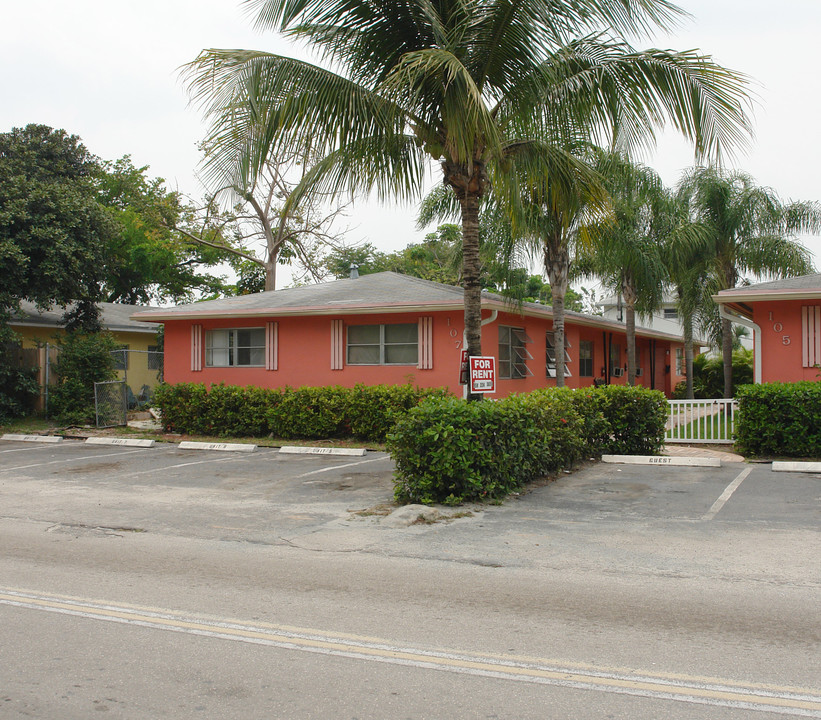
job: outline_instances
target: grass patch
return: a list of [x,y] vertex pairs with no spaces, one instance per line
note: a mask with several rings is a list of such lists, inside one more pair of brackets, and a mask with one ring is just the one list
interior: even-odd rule
[[729,416],[723,411],[710,416],[697,418],[685,424],[676,426],[671,430],[667,430],[667,439],[671,439],[714,440],[721,440],[729,444],[733,444],[732,427]]

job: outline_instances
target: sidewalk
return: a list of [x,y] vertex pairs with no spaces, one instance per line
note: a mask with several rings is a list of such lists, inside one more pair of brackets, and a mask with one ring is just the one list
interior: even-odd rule
[[723,462],[745,462],[745,457],[713,446],[707,445],[697,447],[678,444],[668,444],[663,449],[662,454],[677,457],[709,457],[718,458]]

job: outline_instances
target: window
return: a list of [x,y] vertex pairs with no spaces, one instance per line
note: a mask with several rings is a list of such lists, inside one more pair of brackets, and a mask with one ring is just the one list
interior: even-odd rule
[[621,369],[621,348],[620,344],[610,343],[610,369],[612,374],[616,374],[614,371],[617,369]]
[[159,346],[148,345],[148,349],[147,366],[149,370],[159,370],[163,368],[163,351],[159,350]]
[[678,312],[676,308],[663,308],[663,315],[664,319],[669,319],[674,320],[678,319]]
[[676,348],[676,374],[680,376],[686,375],[686,371],[685,354],[683,348]]
[[[547,377],[556,377],[556,357],[554,335],[553,331],[546,332],[546,373]],[[565,377],[572,376],[568,364],[571,360],[570,356],[566,349],[571,347],[565,334],[564,371]]]
[[593,353],[594,343],[590,341],[581,340],[579,346],[579,375],[582,377],[593,377],[594,357]]
[[129,345],[124,344],[119,346],[116,350],[112,351],[112,356],[114,360],[114,369],[120,371],[128,369]]
[[250,367],[265,366],[265,328],[243,328],[241,329],[227,329],[211,330],[206,332],[206,366],[211,367]]
[[401,324],[348,326],[347,331],[347,363],[355,365],[416,365],[418,360],[418,325],[414,323]]
[[532,375],[532,373],[527,366],[527,359],[533,359],[526,347],[526,343],[533,343],[523,328],[516,328],[505,326],[499,326],[499,379],[520,379]]

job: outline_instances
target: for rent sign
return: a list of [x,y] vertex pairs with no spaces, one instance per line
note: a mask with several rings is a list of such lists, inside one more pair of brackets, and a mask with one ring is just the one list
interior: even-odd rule
[[495,380],[495,357],[484,357],[472,356],[469,359],[470,375],[470,393],[496,393]]

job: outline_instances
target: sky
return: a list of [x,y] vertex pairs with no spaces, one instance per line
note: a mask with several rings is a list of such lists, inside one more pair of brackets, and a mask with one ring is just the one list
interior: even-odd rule
[[[109,161],[130,154],[136,166],[148,165],[150,177],[163,177],[169,186],[195,198],[203,195],[196,174],[199,157],[197,145],[206,132],[197,109],[190,106],[178,69],[205,48],[251,48],[304,57],[302,50],[270,32],[258,33],[238,0],[78,0],[68,3],[49,0],[6,3],[3,12],[4,37],[0,49],[0,133],[31,123],[42,123],[80,136],[90,152]],[[821,115],[821,76],[818,72],[817,39],[821,24],[821,4],[816,0],[783,0],[775,4],[758,0],[679,0],[678,5],[693,16],[673,33],[635,42],[636,46],[702,50],[722,65],[747,74],[753,81],[755,138],[748,149],[739,151],[731,165],[752,175],[758,184],[771,187],[784,199],[821,201],[821,144],[818,137],[818,119]],[[414,207],[384,206],[365,200],[356,203],[348,219],[348,244],[369,241],[382,250],[395,250],[422,239],[425,232],[416,230]],[[674,134],[664,132],[654,153],[641,158],[671,186],[693,162],[692,150]],[[821,270],[821,238],[807,237],[801,239],[814,254],[816,266]]]

